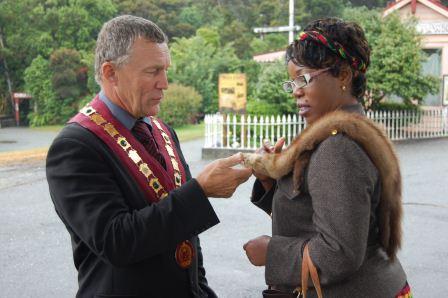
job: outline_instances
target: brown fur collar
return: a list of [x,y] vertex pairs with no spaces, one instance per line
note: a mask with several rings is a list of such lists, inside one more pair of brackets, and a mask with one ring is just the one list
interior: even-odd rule
[[382,191],[379,206],[379,226],[381,243],[390,258],[394,259],[401,245],[402,195],[402,184],[399,163],[392,144],[383,131],[372,121],[360,115],[341,111],[336,111],[326,115],[305,129],[283,152],[276,154],[244,154],[245,163],[259,173],[263,173],[275,179],[279,179],[292,171],[296,189],[298,189],[303,180],[303,173],[309,162],[311,155],[318,145],[333,134],[343,133],[361,146],[368,155],[378,170],[381,178]]

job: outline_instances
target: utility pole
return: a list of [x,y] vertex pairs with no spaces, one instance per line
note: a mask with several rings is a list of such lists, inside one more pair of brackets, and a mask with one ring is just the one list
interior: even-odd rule
[[292,43],[294,39],[294,33],[300,30],[301,28],[300,26],[296,25],[294,25],[294,0],[289,0],[289,25],[287,26],[273,27],[260,27],[254,28],[254,33],[260,33],[261,37],[266,33],[283,32],[289,32],[289,43]]
[[289,27],[291,28],[289,32],[289,43],[292,43],[294,39],[294,29],[293,31],[294,25],[294,0],[289,0]]

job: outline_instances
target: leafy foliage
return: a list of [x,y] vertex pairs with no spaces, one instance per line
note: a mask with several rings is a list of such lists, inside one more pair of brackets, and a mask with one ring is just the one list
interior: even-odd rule
[[179,84],[171,84],[169,89],[165,93],[164,99],[161,104],[161,108],[158,117],[168,124],[174,127],[178,127],[187,124],[191,124],[195,123],[201,107],[202,99],[201,95],[191,87],[184,86]]
[[57,101],[57,96],[52,87],[51,76],[52,78],[49,61],[40,56],[37,56],[25,72],[25,85],[26,91],[34,96],[34,101],[35,110],[29,114],[30,126],[39,126],[49,124],[61,123],[62,119],[59,118],[61,113],[60,106]]
[[306,24],[315,19],[327,17],[341,17],[344,8],[347,2],[343,0],[315,0],[311,1],[303,0],[299,0],[295,6],[296,14],[296,23],[300,24],[303,28]]
[[183,38],[175,39],[175,42],[171,44],[171,55],[173,61],[169,76],[172,81],[185,85],[190,86],[197,90],[203,98],[203,104],[200,110],[206,113],[217,111],[218,107],[217,93],[218,77],[220,73],[233,72],[240,68],[241,62],[235,54],[233,47],[229,44],[222,46],[215,44],[215,40],[208,41],[199,35],[189,38]]
[[[69,75],[70,70],[61,72],[60,67],[57,74],[50,69],[46,69],[50,64],[49,60],[52,53],[62,48],[71,49],[82,54],[93,51],[97,34],[104,22],[116,14],[117,10],[110,0],[90,0],[64,1],[60,0],[50,1],[28,0],[2,0],[0,4],[0,32],[3,37],[4,48],[0,50],[1,57],[7,61],[8,66],[14,91],[33,90],[33,105],[37,107],[38,112],[30,115],[31,125],[40,125],[50,123],[63,123],[74,109],[63,104],[59,109],[53,105],[53,96],[63,96],[60,91],[54,90],[54,84],[48,85],[48,79],[53,79],[57,81],[69,79],[73,74]],[[65,92],[72,88],[71,98],[74,107],[83,92],[75,92],[76,86],[70,87],[66,84]],[[0,97],[5,97],[7,90],[1,81],[0,86]],[[34,73],[37,68],[44,71],[47,76]],[[33,77],[39,81],[32,82],[29,80],[25,82],[27,77]],[[41,90],[33,87],[41,85]],[[45,66],[42,60],[46,60]],[[26,72],[28,67],[32,68]],[[45,98],[39,96],[50,96]]]
[[[130,14],[141,16],[156,22],[169,36],[172,55],[171,82],[194,88],[203,98],[199,113],[216,112],[218,108],[217,89],[219,73],[244,72],[248,79],[248,111],[286,113],[294,110],[294,101],[281,90],[279,83],[286,78],[286,72],[283,65],[259,65],[252,60],[252,55],[285,49],[288,42],[286,33],[266,34],[263,39],[252,32],[254,27],[288,25],[288,1],[282,0],[53,0],[1,0],[0,5],[0,38],[4,45],[0,49],[0,112],[12,111],[6,80],[4,62],[7,62],[13,90],[30,92],[34,98],[31,105],[37,109],[29,115],[32,125],[62,123],[81,105],[90,100],[99,89],[94,80],[93,69],[95,39],[104,22],[117,15]],[[340,16],[359,22],[365,28],[368,39],[372,47],[372,65],[368,75],[369,79],[367,103],[373,108],[377,108],[382,99],[393,95],[403,97],[406,103],[419,102],[426,94],[437,91],[437,79],[422,75],[420,63],[425,57],[419,49],[420,42],[412,23],[401,24],[396,16],[383,20],[379,11],[354,7],[365,6],[372,8],[385,6],[385,0],[318,0],[312,1],[296,0],[295,11],[295,22],[303,27],[312,19],[327,16]]]
[[250,44],[250,48],[251,48],[253,54],[259,54],[283,50],[287,47],[288,43],[288,38],[287,34],[276,34],[274,35],[267,35],[264,39],[254,38],[252,40]]
[[177,0],[114,0],[114,2],[121,14],[129,14],[142,17],[150,20],[158,24],[163,31],[167,34],[169,38],[178,37],[191,36],[202,23],[202,17],[198,10],[194,7],[189,7],[189,1]]
[[50,58],[50,68],[52,72],[52,82],[53,88],[59,100],[62,100],[72,102],[87,92],[87,67],[82,64],[80,55],[76,50],[61,48],[53,53]]
[[368,81],[366,99],[366,106],[372,109],[376,109],[381,101],[386,98],[394,95],[403,98],[405,104],[412,105],[413,100],[420,103],[425,96],[429,93],[434,93],[438,91],[439,80],[433,76],[423,75],[421,63],[425,60],[425,55],[421,49],[420,38],[415,29],[415,21],[411,20],[403,23],[398,16],[394,14],[383,19],[379,12],[367,10],[365,7],[361,9],[347,9],[344,14],[350,19],[355,21],[362,25],[366,32],[367,38],[372,50],[371,57],[371,65],[367,73]]
[[254,101],[262,102],[265,104],[255,104],[251,103],[248,107],[249,113],[254,113],[254,110],[258,110],[271,109],[270,114],[277,113],[285,114],[289,113],[293,113],[296,111],[296,107],[295,101],[292,96],[284,91],[281,86],[282,82],[288,80],[288,77],[285,65],[283,61],[279,61],[277,62],[263,65],[256,87],[254,94]]

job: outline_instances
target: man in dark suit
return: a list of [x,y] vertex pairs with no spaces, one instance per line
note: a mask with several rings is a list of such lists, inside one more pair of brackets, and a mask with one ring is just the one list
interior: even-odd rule
[[230,197],[238,185],[247,180],[251,174],[251,169],[231,168],[241,162],[241,155],[236,155],[210,163],[196,178],[192,178],[184,158],[175,132],[155,117],[165,90],[168,86],[167,75],[170,59],[166,36],[154,23],[141,18],[130,16],[121,16],[105,23],[98,37],[95,60],[96,79],[102,89],[96,98],[76,115],[54,140],[47,157],[47,176],[51,196],[58,214],[71,236],[75,266],[78,271],[79,290],[76,297],[217,297],[207,284],[198,235],[219,222],[207,197]]

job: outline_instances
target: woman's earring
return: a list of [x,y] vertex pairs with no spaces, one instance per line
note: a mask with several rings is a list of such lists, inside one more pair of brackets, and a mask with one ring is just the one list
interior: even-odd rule
[[344,85],[342,86],[341,87],[342,91],[345,91],[346,90],[346,86]]

